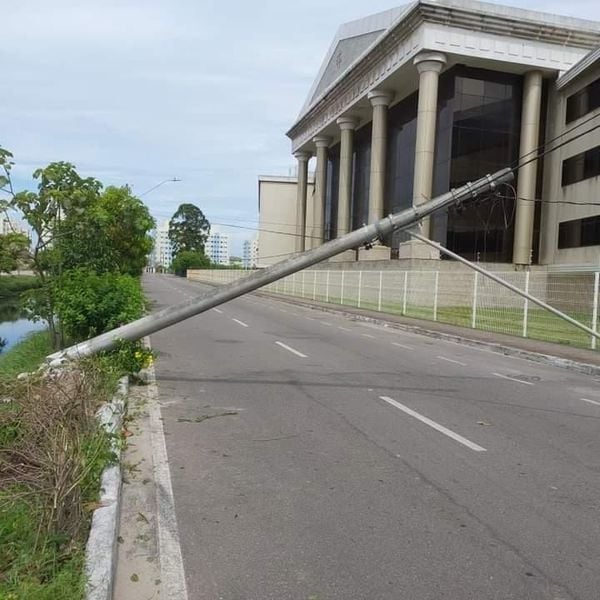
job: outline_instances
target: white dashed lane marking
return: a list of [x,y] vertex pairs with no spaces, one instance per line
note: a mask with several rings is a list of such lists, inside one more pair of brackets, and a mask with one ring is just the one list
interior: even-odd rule
[[585,398],[581,398],[581,401],[595,405],[600,406],[600,402],[598,401],[593,400]]
[[380,396],[381,399],[398,409],[413,417],[452,439],[477,452],[485,452],[486,449],[434,421],[426,417],[395,400],[386,396]]
[[522,380],[515,377],[513,377],[499,373],[495,372],[491,373],[495,376],[515,382],[527,385],[533,386],[535,384],[534,383]]
[[282,342],[276,340],[275,344],[296,355],[302,358],[307,358],[307,355],[304,354],[287,345]]
[[411,346],[396,342],[392,342],[391,344],[397,347],[398,347],[409,350],[413,350],[414,348]]
[[453,359],[442,356],[437,356],[438,359],[441,360],[451,363],[456,364],[462,366],[467,366],[466,363]]

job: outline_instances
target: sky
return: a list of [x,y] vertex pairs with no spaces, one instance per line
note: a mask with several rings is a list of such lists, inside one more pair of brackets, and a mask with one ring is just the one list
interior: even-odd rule
[[[256,236],[258,174],[289,175],[295,164],[286,132],[295,121],[339,24],[402,4],[379,0],[234,0],[21,0],[3,5],[2,58],[2,93],[0,97],[0,145],[15,154],[14,182],[17,189],[34,189],[31,172],[56,160],[73,162],[83,176],[94,176],[106,185],[130,185],[149,207],[158,222],[169,218],[181,203],[190,202],[200,207],[216,229],[230,234],[232,254],[240,254],[242,241]],[[549,1],[512,0],[514,6],[600,20],[600,3],[596,0]],[[146,193],[149,189],[174,176],[182,181],[165,183]]]

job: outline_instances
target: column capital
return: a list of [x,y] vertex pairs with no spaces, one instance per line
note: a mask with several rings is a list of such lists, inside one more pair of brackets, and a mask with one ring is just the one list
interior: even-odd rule
[[379,106],[389,106],[394,96],[394,92],[388,90],[380,89],[376,89],[369,92],[367,96],[371,103],[372,107]]
[[332,140],[332,138],[328,136],[322,135],[318,135],[313,138],[313,142],[314,142],[317,148],[319,148],[328,147]]
[[438,52],[430,52],[426,51],[420,53],[413,59],[413,63],[416,67],[419,73],[430,71],[440,73],[447,60],[445,54]]
[[304,161],[308,161],[311,158],[312,154],[310,151],[297,151],[293,153],[294,157],[300,162]]
[[349,116],[344,116],[337,118],[336,122],[341,130],[354,130],[358,127],[359,119],[356,117],[348,115]]

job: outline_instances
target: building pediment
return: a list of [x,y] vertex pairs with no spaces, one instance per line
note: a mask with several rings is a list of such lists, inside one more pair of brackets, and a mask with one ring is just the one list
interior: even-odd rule
[[295,151],[365,97],[369,91],[380,85],[385,86],[388,78],[410,63],[413,57],[422,50],[441,51],[460,60],[475,60],[479,57],[507,63],[517,70],[520,66],[558,73],[567,71],[590,50],[600,45],[600,23],[468,0],[419,0],[410,4],[343,25],[338,30],[297,120],[287,134]]

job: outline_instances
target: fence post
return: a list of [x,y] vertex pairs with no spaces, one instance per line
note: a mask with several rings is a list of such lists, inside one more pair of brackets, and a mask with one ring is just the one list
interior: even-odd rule
[[303,269],[302,274],[302,282],[301,297],[304,298],[305,296],[305,272]]
[[408,275],[408,271],[405,271],[404,274],[403,298],[403,302],[402,315],[406,315],[407,303],[407,295]]
[[[600,277],[600,272],[596,271],[594,274],[594,285],[593,304],[592,317],[593,321],[592,324],[592,329],[594,332],[598,332],[598,317],[599,299]],[[591,348],[595,350],[597,343],[597,338],[594,336],[592,336]]]
[[382,277],[383,271],[379,271],[379,281],[378,302],[378,311],[381,311],[382,301]]
[[361,297],[362,277],[362,271],[363,270],[359,271],[358,289],[357,302],[357,307],[360,308],[361,306]]
[[478,279],[479,272],[475,272],[474,277],[473,293],[472,310],[472,314],[471,327],[476,329],[477,306]]
[[316,300],[316,280],[317,276],[316,275],[317,271],[315,270],[313,270],[313,300]]
[[330,272],[331,271],[327,270],[326,275],[326,302],[329,302],[329,294],[330,276]]
[[438,297],[439,275],[439,271],[436,271],[435,276],[434,290],[433,313],[433,320],[437,322],[438,302]]
[[343,305],[344,291],[344,280],[345,272],[346,271],[342,270],[341,275],[341,283],[340,288],[341,286],[340,297],[340,304]]
[[[527,337],[528,325],[528,314],[529,302],[526,297],[524,301],[523,326],[522,337]],[[525,292],[529,294],[530,271],[526,271],[525,276]]]

